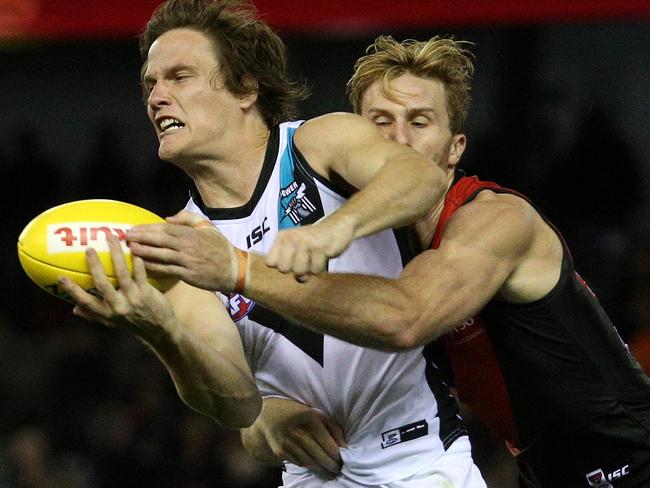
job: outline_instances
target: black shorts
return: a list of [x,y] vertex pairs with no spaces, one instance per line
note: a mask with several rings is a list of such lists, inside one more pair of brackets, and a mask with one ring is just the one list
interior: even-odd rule
[[516,457],[520,472],[520,484],[522,488],[650,488],[650,424],[644,425],[619,408],[616,412],[596,419],[587,426],[575,432],[547,431]]

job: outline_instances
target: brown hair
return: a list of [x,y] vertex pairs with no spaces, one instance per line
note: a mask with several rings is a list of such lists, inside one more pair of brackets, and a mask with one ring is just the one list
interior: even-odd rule
[[470,102],[471,79],[474,71],[473,61],[474,56],[466,47],[474,44],[467,41],[457,41],[452,38],[434,37],[427,41],[418,41],[411,39],[399,42],[389,36],[380,36],[366,49],[366,55],[355,62],[354,73],[347,85],[348,96],[355,112],[360,113],[362,96],[367,89],[378,79],[382,79],[382,88],[387,97],[391,98],[390,81],[406,73],[424,78],[438,79],[444,84],[447,98],[447,108],[452,133],[460,133],[463,129]]
[[[272,126],[295,117],[297,112],[297,103],[308,96],[309,91],[304,82],[291,82],[288,77],[286,45],[268,25],[259,19],[255,7],[246,1],[230,0],[167,0],[155,10],[139,39],[139,47],[145,68],[149,49],[155,40],[167,31],[178,28],[189,28],[205,34],[212,41],[219,64],[219,72],[223,77],[227,89],[236,96],[258,92],[257,105],[266,124]],[[251,82],[252,77],[257,83]]]

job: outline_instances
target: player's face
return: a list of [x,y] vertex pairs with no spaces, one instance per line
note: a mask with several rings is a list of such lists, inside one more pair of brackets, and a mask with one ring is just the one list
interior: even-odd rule
[[148,93],[147,110],[159,140],[159,155],[161,159],[177,162],[210,158],[219,153],[219,142],[225,132],[241,114],[240,99],[228,91],[223,85],[221,76],[214,77],[218,64],[212,44],[205,35],[196,31],[182,28],[169,31],[160,36],[149,49],[147,65],[143,78],[144,86]]
[[451,170],[458,162],[465,147],[465,136],[461,134],[452,135],[449,125],[449,118],[446,106],[445,87],[439,80],[422,78],[409,74],[405,74],[390,82],[394,100],[383,94],[381,81],[377,80],[363,93],[361,114],[373,122],[385,137],[407,145],[434,161],[446,170]]

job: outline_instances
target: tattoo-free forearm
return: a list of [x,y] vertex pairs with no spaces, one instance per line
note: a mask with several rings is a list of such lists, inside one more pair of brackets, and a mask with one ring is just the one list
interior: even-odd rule
[[385,350],[400,350],[412,347],[409,331],[417,313],[397,281],[374,276],[343,273],[327,273],[312,277],[305,283],[298,283],[292,275],[286,275],[266,266],[261,255],[251,254],[251,265],[244,292],[246,296],[292,320],[310,328],[362,346]]
[[356,193],[343,205],[324,219],[334,225],[338,223],[352,227],[354,239],[373,234],[384,229],[400,227],[412,223],[432,209],[443,197],[448,185],[447,177],[440,168],[425,159],[415,161],[411,152],[399,156],[388,162],[378,171],[363,189]]
[[243,370],[223,355],[207,346],[190,332],[179,326],[174,328],[174,334],[162,334],[152,338],[141,338],[154,351],[169,371],[180,397],[189,407],[213,419],[222,426],[233,428],[247,427],[253,423],[261,408],[261,398],[252,377],[249,372]]

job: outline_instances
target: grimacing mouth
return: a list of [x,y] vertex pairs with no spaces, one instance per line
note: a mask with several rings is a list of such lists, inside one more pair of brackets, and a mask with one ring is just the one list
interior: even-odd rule
[[176,118],[168,116],[164,116],[156,119],[156,124],[162,133],[177,130],[186,126],[183,122]]

